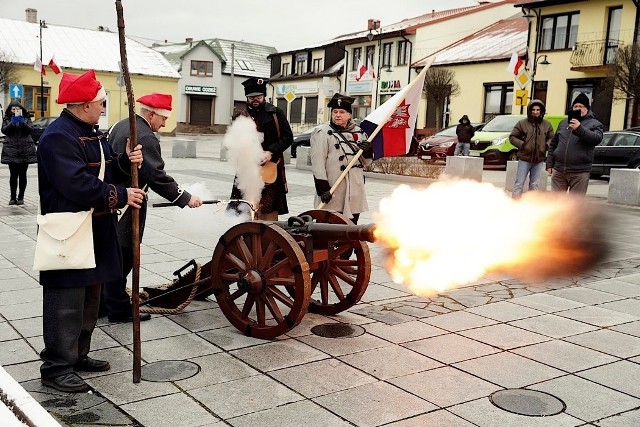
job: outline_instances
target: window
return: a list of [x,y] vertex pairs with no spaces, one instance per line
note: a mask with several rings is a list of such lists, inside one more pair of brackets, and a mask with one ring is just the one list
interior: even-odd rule
[[290,73],[290,63],[283,63],[282,66],[281,70],[281,74],[283,77],[289,75]]
[[484,121],[486,122],[498,115],[508,114],[512,114],[513,96],[513,83],[498,83],[494,84],[485,84],[485,96]]
[[300,62],[296,62],[296,69],[295,73],[298,75],[302,75],[305,73],[306,69],[306,61],[298,61]]
[[614,64],[620,42],[620,32],[622,16],[622,7],[612,7],[609,11],[609,15],[607,37],[607,41],[605,55],[605,64]]
[[406,40],[402,40],[398,42],[397,51],[397,65],[406,65],[409,61],[409,44]]
[[314,59],[313,62],[313,73],[320,73],[322,70],[322,58],[318,58],[320,59]]
[[382,66],[390,66],[391,64],[391,57],[392,43],[385,43],[384,45],[383,43],[382,60]]
[[366,51],[365,66],[368,68],[373,68],[374,64],[375,46],[376,45],[366,46]]
[[249,61],[243,60],[236,60],[236,62],[240,68],[240,69],[245,70],[255,71],[254,67],[252,65]]
[[361,58],[362,50],[362,48],[358,47],[359,48],[354,48],[352,52],[352,56],[351,71],[356,71],[358,66],[358,62]]
[[202,76],[204,77],[209,76],[213,76],[213,61],[191,61],[191,76]]
[[576,44],[579,24],[579,12],[549,17],[544,17],[542,20],[540,40],[540,50],[552,50],[571,49]]
[[614,141],[613,146],[632,146],[637,145],[638,137],[634,135],[630,134],[620,134]]

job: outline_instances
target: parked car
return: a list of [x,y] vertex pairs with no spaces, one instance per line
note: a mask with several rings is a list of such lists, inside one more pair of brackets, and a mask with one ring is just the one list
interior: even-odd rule
[[604,132],[602,141],[594,150],[594,159],[591,172],[591,177],[598,177],[602,175],[610,175],[611,168],[627,168],[640,169],[640,130],[632,131],[628,129],[623,131],[616,131]]
[[33,141],[37,143],[47,127],[56,119],[59,118],[56,116],[46,116],[37,119],[33,121],[33,126],[32,134]]
[[[506,161],[517,160],[517,148],[510,143],[509,139],[509,135],[518,121],[527,116],[511,114],[512,115],[502,115],[496,116],[484,125],[481,131],[476,133],[472,139],[470,150],[470,156],[481,157],[484,159],[484,166],[490,168],[506,168]],[[559,123],[567,117],[564,115],[558,116],[546,115],[543,117],[552,124],[554,131],[557,130]]]
[[[446,156],[453,156],[458,139],[456,133],[457,124],[446,128],[426,138],[420,142],[416,155],[421,159],[430,161],[434,163],[441,162],[446,162]],[[480,130],[484,124],[471,123],[474,127],[476,132]]]

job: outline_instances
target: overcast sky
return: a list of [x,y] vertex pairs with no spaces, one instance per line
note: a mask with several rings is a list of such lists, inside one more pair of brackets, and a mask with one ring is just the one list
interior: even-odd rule
[[[378,18],[383,26],[426,13],[479,4],[473,0],[145,0],[122,0],[127,35],[148,46],[155,41],[183,42],[188,36],[194,39],[218,38],[262,44],[275,47],[279,51],[286,51],[320,43],[343,34],[366,30],[368,18]],[[103,26],[114,32],[118,31],[114,0],[0,0],[0,17],[25,20],[25,8],[37,9],[39,19],[52,24],[91,29]]]

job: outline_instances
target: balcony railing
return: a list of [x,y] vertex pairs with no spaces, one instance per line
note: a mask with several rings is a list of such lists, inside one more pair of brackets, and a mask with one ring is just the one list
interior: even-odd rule
[[580,42],[576,43],[570,59],[571,64],[575,67],[593,67],[611,64],[615,62],[618,47],[623,44],[618,40],[600,40],[598,41]]

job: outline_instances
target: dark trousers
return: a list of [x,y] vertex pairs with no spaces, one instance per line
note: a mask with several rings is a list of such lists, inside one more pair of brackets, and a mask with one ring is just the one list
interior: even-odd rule
[[566,172],[561,172],[555,169],[554,168],[551,179],[551,187],[552,191],[559,191],[566,192],[568,191],[572,193],[585,195],[587,191],[590,177],[590,172],[580,172],[576,173]]
[[101,285],[97,284],[85,287],[63,288],[55,288],[43,287],[43,334],[45,349],[39,354],[43,362],[40,369],[42,378],[51,378],[71,372],[78,359],[87,355],[90,349],[91,337],[97,321]]
[[133,266],[133,247],[121,247],[123,259],[123,266],[122,277],[116,280],[104,283],[102,290],[102,311],[106,311],[110,317],[120,317],[130,315],[132,311],[130,298],[126,291],[127,277],[132,270]]
[[10,176],[9,182],[10,184],[10,199],[16,199],[16,194],[18,199],[23,199],[27,184],[27,175],[28,163],[16,163],[14,164],[9,164]]

